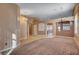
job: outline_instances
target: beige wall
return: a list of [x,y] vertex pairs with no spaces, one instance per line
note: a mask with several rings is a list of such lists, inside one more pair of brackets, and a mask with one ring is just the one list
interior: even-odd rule
[[19,25],[19,20],[18,22],[19,14],[19,7],[15,4],[0,4],[0,50],[6,49],[11,47],[12,45],[12,33],[14,33],[18,39]]
[[75,31],[75,35],[74,39],[78,46],[79,46],[79,4],[76,4],[74,10],[75,23],[75,30],[74,33]]
[[75,6],[74,13],[75,25],[75,31],[74,31],[77,36],[78,34],[78,25],[79,13],[79,9],[78,11],[79,6],[76,4]]
[[20,44],[23,44],[23,41],[27,41],[28,37],[28,18],[22,15],[20,17]]
[[[54,31],[53,29],[53,32],[54,36],[56,36],[56,24],[57,22],[61,22],[61,18],[57,18],[59,19],[50,19],[46,22],[48,23],[52,23]],[[62,21],[74,21],[74,17],[72,16],[68,17],[64,17],[63,16]]]
[[75,21],[75,30],[76,28],[75,33],[75,34],[79,34],[79,30],[78,32],[79,28],[79,4],[76,4],[75,7],[74,11]]
[[[55,23],[60,22],[61,22],[61,18],[57,18],[59,19],[50,19],[46,22],[52,24],[54,30],[53,31],[54,36],[56,36],[58,32],[56,30],[57,24]],[[62,21],[74,21],[74,17],[72,16],[68,17],[64,17],[63,16]]]
[[34,25],[38,26],[37,27],[36,31],[37,33],[37,35],[46,35],[46,30],[44,31],[39,31],[39,25],[40,23],[47,24],[45,22],[40,20],[41,19],[35,18],[31,18],[30,16],[29,23],[29,33],[30,35],[34,35]]
[[27,24],[28,20],[26,17],[22,16],[20,16],[20,38],[22,38],[26,37],[27,40],[27,33],[28,25],[27,27],[28,22]]
[[[33,34],[33,30],[35,29],[33,27],[34,27],[34,25],[37,25],[37,35],[46,35],[47,32],[46,32],[46,26],[44,31],[39,31],[39,28],[38,28],[39,27],[38,24],[43,23],[46,25],[46,24],[52,24],[53,27],[53,32],[52,32],[55,37],[57,32],[56,32],[56,24],[57,22],[61,22],[61,18],[58,18],[58,19],[50,19],[46,21],[41,21],[40,20],[38,21],[38,19],[36,20],[33,19],[30,21],[31,23],[30,24],[31,26],[30,27],[31,27],[31,30],[30,31]],[[64,17],[64,18],[62,18],[62,21],[74,21],[74,17],[73,16],[70,16],[70,17]],[[32,22],[31,21],[32,21]],[[31,31],[32,31],[32,32]]]

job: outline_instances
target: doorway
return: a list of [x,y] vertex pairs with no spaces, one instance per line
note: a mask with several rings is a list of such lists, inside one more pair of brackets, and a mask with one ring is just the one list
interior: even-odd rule
[[53,25],[51,24],[47,24],[47,36],[48,38],[52,38],[53,36]]

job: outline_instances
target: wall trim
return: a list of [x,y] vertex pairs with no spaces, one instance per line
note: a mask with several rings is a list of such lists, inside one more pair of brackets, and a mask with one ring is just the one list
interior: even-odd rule
[[11,47],[6,49],[0,50],[0,52],[1,52],[11,49],[13,49]]
[[[8,50],[11,49],[7,54],[6,52],[6,55],[10,55],[10,54],[13,50],[19,46],[21,45],[19,44],[14,48],[11,47],[6,49],[0,50],[0,53]],[[1,55],[2,55],[2,54],[1,53]]]
[[11,49],[6,55],[10,55],[13,50],[19,46],[21,45],[19,43],[16,47]]
[[56,37],[65,37],[70,38],[74,38],[74,37],[62,36],[56,35]]

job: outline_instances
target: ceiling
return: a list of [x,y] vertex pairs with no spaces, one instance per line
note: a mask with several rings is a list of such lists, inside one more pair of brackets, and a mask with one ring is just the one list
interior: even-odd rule
[[72,12],[73,10],[74,4],[70,3],[20,3],[16,4],[19,5],[21,13],[21,14],[30,16],[35,17],[37,17],[41,19],[54,19],[62,17],[65,17],[72,16]]

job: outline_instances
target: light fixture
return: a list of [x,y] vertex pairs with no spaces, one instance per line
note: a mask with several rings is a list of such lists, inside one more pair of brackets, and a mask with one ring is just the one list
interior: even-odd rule
[[33,12],[31,10],[25,9],[23,9],[19,12],[21,12],[21,14],[27,15],[31,15]]

